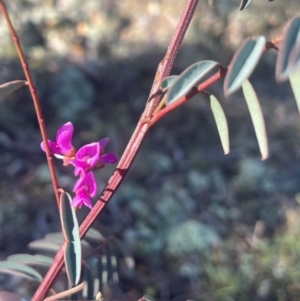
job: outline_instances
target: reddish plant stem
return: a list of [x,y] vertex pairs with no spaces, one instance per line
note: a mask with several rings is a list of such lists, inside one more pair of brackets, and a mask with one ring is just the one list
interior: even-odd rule
[[[114,173],[110,179],[107,185],[98,199],[95,205],[86,217],[80,226],[80,237],[82,238],[113,195],[125,177],[141,145],[150,126],[150,123],[146,122],[147,116],[150,116],[155,109],[158,103],[160,98],[157,92],[159,89],[159,84],[164,77],[168,76],[173,64],[180,45],[183,39],[191,20],[199,0],[187,0],[186,4],[167,51],[166,55],[158,67],[154,81],[151,89],[149,98],[145,109],[129,142],[124,152]],[[30,301],[41,301],[49,290],[57,276],[63,266],[64,250],[64,245],[62,245],[56,255],[50,268],[39,287]]]
[[[152,87],[150,92],[150,96],[147,102],[151,102],[151,105],[147,105],[143,116],[151,116],[153,112],[157,106],[160,100],[161,93],[159,93],[160,89],[160,84],[163,79],[168,76],[174,63],[177,54],[181,43],[184,37],[193,16],[199,0],[187,0],[183,11],[181,15],[178,23],[165,55],[163,59],[159,64],[157,70]],[[156,98],[152,96],[157,95]]]
[[51,178],[56,200],[58,208],[59,210],[59,197],[57,179],[53,163],[52,158],[48,144],[48,140],[45,126],[44,121],[39,102],[30,72],[23,52],[17,35],[4,5],[3,1],[0,1],[0,10],[3,15],[6,22],[12,39],[14,44],[25,75],[30,92],[33,102],[38,122],[43,142],[44,142],[45,146],[47,162],[49,167]]
[[180,106],[188,100],[200,92],[206,89],[214,83],[226,75],[227,69],[222,68],[218,71],[212,76],[202,83],[197,87],[194,88],[184,96],[180,98],[180,99],[165,107],[152,117],[150,122],[151,126],[155,124],[156,123],[167,114],[169,113]]
[[[187,94],[180,99],[158,111],[150,120],[151,126],[155,124],[157,122],[167,114],[175,109],[200,92],[204,90],[218,80],[226,75],[227,71],[227,68],[221,67],[220,70],[211,77],[197,87],[194,88]],[[270,42],[266,42],[266,46],[265,47],[264,52],[268,51],[269,49],[273,49],[278,50],[278,47],[275,45],[278,44],[282,41],[282,37],[277,37]]]

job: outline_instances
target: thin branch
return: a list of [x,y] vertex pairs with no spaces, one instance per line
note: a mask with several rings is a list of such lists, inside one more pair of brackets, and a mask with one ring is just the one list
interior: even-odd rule
[[15,30],[10,19],[4,4],[2,0],[0,0],[0,10],[4,17],[6,22],[12,39],[18,54],[22,67],[24,73],[27,81],[34,106],[39,126],[43,142],[44,142],[46,153],[47,162],[49,167],[51,178],[56,200],[59,209],[59,197],[57,179],[53,163],[52,158],[48,144],[48,140],[45,126],[43,116],[41,110],[39,101],[37,95],[29,69],[17,35]]
[[[147,116],[150,116],[155,109],[159,101],[160,97],[158,96],[153,97],[153,95],[159,95],[155,92],[159,90],[159,84],[164,77],[168,76],[173,65],[177,53],[193,15],[199,0],[187,0],[186,4],[178,24],[163,61],[159,64],[153,84],[150,92],[150,96],[145,109],[129,142],[123,154],[115,171],[108,182],[108,183],[92,209],[80,226],[80,237],[82,238],[114,194],[116,190],[124,179],[143,141],[150,126],[150,124],[146,122]],[[57,276],[63,266],[63,246],[61,246],[54,259],[53,263],[48,271],[39,287],[30,301],[41,301],[53,283]]]
[[[226,75],[227,71],[227,68],[221,67],[221,69],[216,73],[204,82],[199,85],[199,86],[194,88],[187,94],[180,99],[158,111],[159,107],[158,106],[151,116],[153,116],[150,120],[151,126],[155,124],[156,123],[167,114],[169,113],[180,106],[188,100],[200,92],[204,90],[218,80]],[[282,41],[282,37],[281,36],[276,38],[271,41],[266,42],[266,45],[264,49],[264,52],[269,51],[267,50],[273,49],[278,50],[277,44],[278,44]]]
[[194,88],[185,95],[178,100],[171,104],[165,107],[156,114],[150,119],[150,122],[151,126],[155,124],[156,123],[167,114],[169,113],[180,106],[188,100],[200,92],[206,89],[214,83],[226,75],[227,69],[221,68],[212,76],[197,87]]
[[[152,104],[146,107],[144,116],[148,117],[152,115],[160,100],[160,93],[158,93],[160,89],[160,84],[163,79],[169,75],[177,54],[186,32],[189,26],[193,16],[199,0],[187,0],[184,8],[174,32],[173,36],[171,40],[166,53],[163,59],[159,64],[157,70],[152,87],[150,91],[150,95],[148,101]],[[157,94],[158,96],[153,97]]]

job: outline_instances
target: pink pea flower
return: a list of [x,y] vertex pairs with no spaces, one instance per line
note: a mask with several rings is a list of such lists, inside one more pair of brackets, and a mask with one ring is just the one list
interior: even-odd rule
[[[56,137],[56,141],[54,141],[48,140],[49,150],[50,148],[50,153],[54,155],[59,158],[63,158],[65,156],[70,157],[74,156],[75,152],[75,148],[73,146],[71,142],[73,133],[73,126],[71,122],[68,122],[64,124],[58,129]],[[43,151],[47,151],[46,150],[44,143],[45,142],[41,142],[41,147]]]
[[84,205],[91,209],[92,208],[92,204],[90,198],[96,196],[97,186],[94,176],[92,172],[88,172],[80,177],[75,184],[73,190],[76,194],[76,195],[73,199],[71,205],[74,206],[78,206],[78,208],[81,208],[83,204]]
[[74,173],[76,175],[80,174],[84,174],[90,170],[94,167],[100,168],[107,164],[112,164],[117,161],[117,157],[112,153],[104,154],[104,150],[109,140],[108,138],[104,138],[97,142],[91,143],[84,146],[79,149],[75,155],[75,159],[67,161],[75,166]]
[[75,167],[74,172],[75,175],[82,174],[84,175],[87,171],[91,169],[97,162],[99,158],[100,152],[100,147],[99,143],[95,142],[86,145],[80,148],[75,155],[75,159],[71,160],[69,160],[69,164],[70,163]]
[[100,154],[99,159],[96,165],[97,165],[98,168],[102,167],[106,164],[113,164],[117,162],[118,160],[118,159],[114,153],[110,153],[104,154],[105,149],[109,141],[109,138],[104,138],[100,140],[99,139],[100,150]]

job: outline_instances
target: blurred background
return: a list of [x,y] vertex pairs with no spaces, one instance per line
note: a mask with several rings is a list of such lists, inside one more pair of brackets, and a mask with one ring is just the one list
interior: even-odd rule
[[[120,255],[119,282],[106,287],[111,300],[136,300],[146,294],[157,300],[262,300],[300,300],[300,163],[300,120],[295,101],[288,83],[276,84],[274,78],[276,54],[271,50],[265,54],[250,79],[260,99],[266,122],[270,152],[269,160],[261,161],[258,146],[246,104],[240,91],[225,99],[220,82],[208,89],[215,94],[222,104],[229,123],[231,150],[230,155],[224,156],[207,98],[198,96],[164,118],[150,131],[127,177],[94,226],[106,237],[114,237],[125,255]],[[57,128],[70,120],[75,126],[74,143],[76,147],[107,137],[111,139],[107,151],[113,151],[120,157],[143,110],[158,64],[163,57],[185,1],[157,0],[18,0],[6,2],[13,22],[16,27],[33,75],[50,139],[54,140]],[[0,261],[12,254],[28,252],[27,244],[51,232],[60,231],[60,224],[44,154],[39,147],[41,139],[30,95],[25,87],[0,103]],[[270,40],[281,35],[283,27],[289,19],[300,13],[300,4],[298,0],[253,1],[243,12],[238,11],[239,0],[218,0],[214,9],[209,8],[207,1],[201,0],[171,73],[178,74],[191,64],[203,59],[216,60],[227,66],[235,51],[245,38],[263,34]],[[0,20],[0,83],[24,78],[9,34],[1,15]],[[75,179],[71,168],[64,168],[59,160],[55,161],[60,186],[71,193]],[[27,294],[30,289],[19,284],[20,280],[0,275],[0,288]],[[96,172],[99,195],[113,171],[112,165]],[[84,208],[79,215],[81,219],[88,211]]]

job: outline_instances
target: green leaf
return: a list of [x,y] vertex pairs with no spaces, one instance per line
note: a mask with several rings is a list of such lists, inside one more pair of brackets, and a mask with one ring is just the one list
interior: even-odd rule
[[63,231],[64,236],[67,241],[74,241],[79,239],[80,242],[79,233],[79,227],[78,222],[74,208],[71,205],[71,198],[67,193],[63,192],[62,191],[60,198],[60,212],[61,220]]
[[[34,241],[28,244],[28,248],[41,251],[53,252],[57,252],[60,246],[64,241],[64,237],[63,237],[62,233],[58,232],[54,233],[50,233],[48,234],[42,239]],[[82,240],[81,243],[82,248],[82,252],[83,254],[87,254],[91,250],[91,246],[90,245],[86,240]]]
[[81,269],[81,246],[80,241],[72,242],[74,241],[67,241],[65,246],[65,250],[64,257],[67,274],[69,281],[72,286],[77,285],[80,279]]
[[18,89],[25,85],[27,82],[23,80],[18,80],[14,81],[8,82],[2,85],[0,85],[0,100],[4,99],[5,98],[11,94]]
[[244,9],[250,4],[251,0],[241,0],[239,8],[240,11]]
[[215,67],[219,65],[219,63],[215,61],[205,60],[207,61],[201,61],[194,64],[189,67],[182,73],[180,75],[176,80],[169,90],[167,94],[166,101],[166,105],[170,105],[172,103],[176,101],[185,95],[206,75]]
[[298,39],[298,41],[293,48],[291,52],[289,61],[288,63],[291,69],[291,72],[296,69],[300,67],[300,39]]
[[5,273],[17,275],[28,278],[33,279],[40,281],[43,279],[40,273],[38,272],[34,269],[30,267],[20,263],[7,261],[0,261],[0,272]]
[[174,76],[170,76],[163,79],[160,85],[161,90],[164,92],[168,90],[178,77],[178,75],[172,75]]
[[110,259],[111,263],[112,275],[113,280],[116,284],[119,280],[118,271],[118,264],[117,257],[115,255],[111,255]]
[[84,237],[87,241],[88,240],[96,242],[103,241],[104,239],[104,238],[100,232],[93,228],[90,228],[87,232]]
[[19,254],[16,254],[8,256],[6,260],[9,261],[22,263],[28,265],[34,265],[44,267],[48,267],[52,264],[53,260],[52,258],[47,256],[41,255],[20,254]]
[[102,272],[99,271],[99,261],[100,261],[98,257],[91,257],[87,259],[87,265],[89,266],[93,276],[94,282],[94,292],[96,295],[96,292],[101,291],[102,287],[101,280]]
[[43,239],[41,239],[29,243],[28,246],[31,249],[42,251],[53,252],[57,252],[60,246],[59,244],[54,243],[47,241]]
[[225,77],[224,82],[224,92],[226,97],[239,89],[246,78],[247,78],[251,75],[259,60],[264,50],[265,45],[266,41],[265,37],[261,36],[254,39],[248,39],[243,42],[234,55],[228,68],[228,71]]
[[55,244],[61,245],[64,241],[64,237],[62,233],[60,232],[56,232],[54,233],[49,233],[44,236],[44,240],[48,241]]
[[94,279],[92,274],[91,269],[88,265],[89,264],[85,264],[83,267],[83,280],[86,281],[86,285],[87,284],[83,290],[82,295],[84,299],[88,300],[92,300],[94,296]]
[[214,95],[210,95],[210,104],[217,127],[221,141],[224,152],[224,154],[228,154],[230,149],[229,144],[229,137],[227,120],[224,112],[221,106],[221,105],[217,99]]
[[80,277],[81,269],[81,256],[82,252],[81,247],[81,241],[80,239],[78,222],[74,208],[71,205],[71,198],[69,194],[62,192],[60,199],[60,212],[63,231],[66,240],[65,251],[65,261],[66,269],[69,281],[73,285],[77,285],[79,281]]
[[277,56],[276,67],[276,82],[282,82],[288,79],[290,73],[293,68],[293,58],[292,51],[295,46],[296,48],[297,40],[299,44],[300,34],[300,17],[294,17],[286,26],[283,35],[283,39],[279,48]]
[[243,91],[246,101],[250,114],[254,127],[255,132],[258,142],[260,150],[262,156],[262,160],[265,160],[268,156],[268,144],[266,130],[263,116],[261,108],[256,94],[251,84],[247,79],[242,85]]
[[291,87],[293,91],[294,96],[296,100],[297,105],[299,113],[300,113],[300,70],[298,69],[296,69],[290,74],[289,79]]

